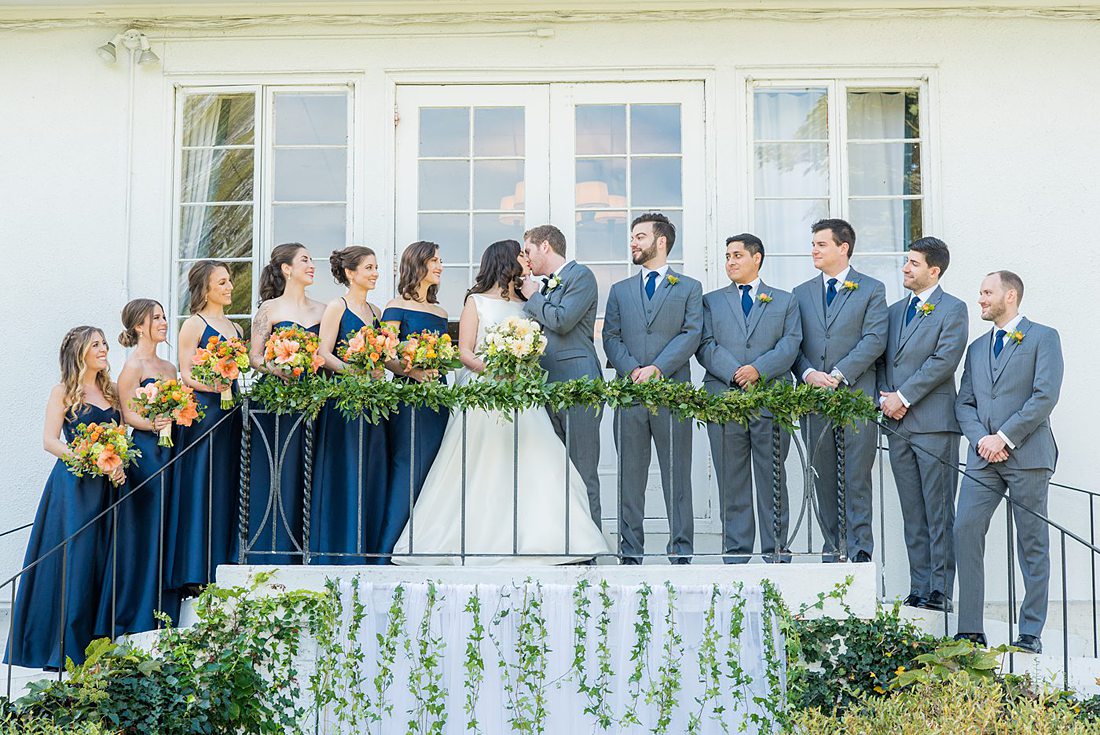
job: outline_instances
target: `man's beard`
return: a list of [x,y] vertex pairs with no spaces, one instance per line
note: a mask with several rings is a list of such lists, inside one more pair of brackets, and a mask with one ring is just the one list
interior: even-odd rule
[[635,265],[640,265],[650,261],[656,256],[656,245],[646,250],[640,251],[632,260]]
[[1004,314],[1006,310],[1003,303],[999,304],[992,304],[987,308],[988,317],[983,312],[982,319],[988,321],[995,322]]

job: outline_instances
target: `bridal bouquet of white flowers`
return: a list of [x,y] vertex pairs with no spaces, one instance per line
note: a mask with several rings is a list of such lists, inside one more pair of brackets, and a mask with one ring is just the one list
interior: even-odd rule
[[525,374],[535,374],[539,369],[539,360],[546,348],[547,340],[538,324],[530,319],[519,317],[509,317],[487,329],[484,337],[476,350],[477,354],[485,363],[485,374],[490,377],[501,378],[513,378]]

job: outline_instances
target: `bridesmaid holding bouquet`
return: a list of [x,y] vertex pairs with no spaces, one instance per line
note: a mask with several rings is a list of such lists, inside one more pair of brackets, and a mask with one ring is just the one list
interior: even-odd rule
[[157,355],[158,347],[167,341],[168,323],[162,306],[153,299],[134,299],[123,308],[121,319],[124,329],[118,339],[123,347],[134,348],[120,372],[118,383],[123,420],[133,428],[132,441],[141,454],[129,475],[129,481],[116,495],[122,499],[111,520],[115,534],[108,553],[96,632],[114,637],[121,634],[153,630],[158,627],[153,611],[162,610],[175,620],[178,615],[178,597],[165,591],[166,530],[169,524],[166,511],[173,494],[172,468],[163,469],[175,455],[175,449],[159,441],[161,431],[172,428],[173,418],[163,415],[148,420],[132,407],[138,391],[160,380],[176,380],[176,366]]
[[[301,562],[303,557],[304,451],[305,431],[313,428],[299,415],[281,415],[259,413],[254,416],[251,452],[251,495],[249,503],[249,563],[282,565]],[[313,283],[315,270],[309,251],[301,243],[285,243],[274,247],[270,260],[261,273],[259,307],[254,315],[251,332],[250,358],[253,368],[265,374],[259,380],[293,380],[288,371],[279,366],[282,355],[270,362],[265,353],[268,340],[276,330],[292,327],[317,335],[325,305],[308,297],[305,290]]]
[[[218,565],[236,562],[238,557],[239,462],[242,425],[240,413],[233,407],[232,400],[239,391],[238,380],[223,376],[209,382],[200,381],[193,372],[196,358],[218,347],[244,349],[241,329],[225,315],[231,303],[234,289],[227,264],[212,260],[195,262],[188,274],[191,316],[183,323],[179,333],[178,354],[180,372],[183,383],[193,389],[205,412],[204,421],[179,430],[179,447],[182,454],[174,465],[174,486],[169,515],[173,522],[169,530],[166,586],[188,596],[195,594],[202,585],[212,582]],[[230,359],[222,372],[230,376],[241,367]]]
[[[112,483],[122,484],[127,479],[120,461],[106,474],[77,476],[67,467],[64,459],[71,454],[69,444],[77,437],[80,424],[120,422],[118,390],[111,381],[108,360],[109,345],[101,329],[83,325],[70,330],[63,339],[59,354],[61,381],[51,391],[47,405],[43,438],[43,449],[58,458],[45,485],[29,539],[23,567],[35,564],[19,581],[5,662],[20,667],[59,670],[69,657],[77,664],[83,663],[85,649],[95,636],[95,623],[109,547],[110,515],[84,528],[111,505]],[[61,549],[48,553],[79,530],[63,554]]]
[[[387,423],[391,459],[386,506],[381,535],[382,548],[387,555],[392,552],[408,521],[411,509],[440,447],[449,416],[448,411],[419,407],[403,406]],[[421,241],[410,244],[405,250],[400,261],[398,296],[388,304],[381,320],[396,327],[401,340],[428,331],[441,335],[446,333],[448,322],[447,313],[438,303],[437,293],[443,270],[438,244],[431,242]],[[439,371],[408,366],[401,360],[392,360],[387,365],[397,380],[422,382],[437,379],[444,380]],[[416,553],[414,527],[411,553]]]
[[[388,456],[385,425],[373,425],[362,418],[348,421],[333,402],[328,402],[319,416],[317,438],[318,455],[313,479],[311,551],[318,564],[381,564],[385,558],[341,555],[378,554],[388,551],[382,547],[381,535],[388,478]],[[321,320],[319,353],[328,371],[337,375],[358,373],[363,369],[346,361],[349,341],[364,341],[364,333],[378,327],[381,311],[367,300],[379,277],[377,258],[372,248],[352,246],[332,252],[329,261],[334,279],[347,288],[345,295],[329,303]],[[384,372],[379,361],[377,367],[365,373],[375,379],[384,379]]]

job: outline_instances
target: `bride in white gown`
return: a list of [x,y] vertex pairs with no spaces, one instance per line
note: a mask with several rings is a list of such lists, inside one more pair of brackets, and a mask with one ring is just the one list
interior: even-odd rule
[[[463,422],[457,414],[449,421],[441,445],[412,511],[412,515],[394,549],[392,563],[406,565],[510,565],[563,564],[587,560],[609,551],[605,538],[592,520],[584,481],[568,458],[544,408],[534,407],[518,414],[518,448],[513,423],[498,412],[468,411],[466,421],[466,474],[465,509],[462,495],[463,449]],[[484,364],[475,353],[488,328],[512,316],[522,316],[522,304],[515,282],[530,272],[518,241],[508,240],[492,244],[484,253],[477,280],[466,300],[460,321],[459,343],[464,369],[458,373],[457,383],[480,379]],[[566,469],[569,473],[569,490],[566,498]],[[518,490],[514,481],[518,457]]]

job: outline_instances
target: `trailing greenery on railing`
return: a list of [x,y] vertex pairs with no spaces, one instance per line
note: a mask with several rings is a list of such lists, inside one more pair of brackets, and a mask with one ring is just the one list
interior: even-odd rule
[[702,422],[745,424],[762,415],[770,415],[788,431],[793,431],[801,417],[819,413],[842,427],[875,419],[878,412],[872,400],[863,393],[844,388],[833,390],[802,384],[776,382],[715,394],[691,384],[662,379],[637,384],[625,379],[607,381],[588,379],[549,383],[540,377],[521,377],[508,381],[500,380],[472,381],[458,387],[432,381],[423,383],[373,380],[366,376],[353,375],[336,377],[318,376],[290,383],[269,379],[256,382],[248,396],[262,408],[277,413],[301,413],[313,417],[330,401],[349,419],[362,418],[374,424],[397,412],[404,405],[449,411],[480,410],[500,411],[507,419],[515,412],[542,406],[558,409],[577,405],[586,408],[643,406],[652,411],[668,407],[678,419]]

